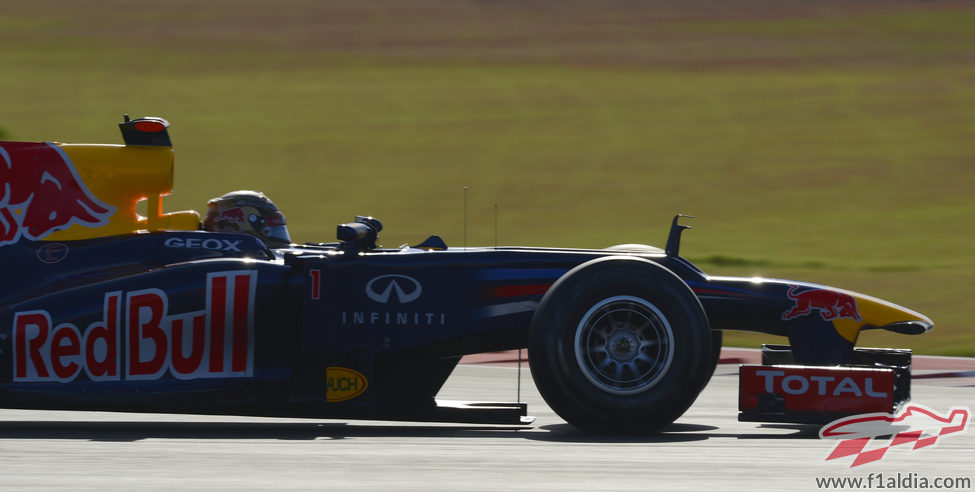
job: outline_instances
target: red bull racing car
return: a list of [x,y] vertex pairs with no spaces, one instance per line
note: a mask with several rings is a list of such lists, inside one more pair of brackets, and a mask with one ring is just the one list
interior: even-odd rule
[[[855,348],[859,332],[876,328],[920,335],[934,326],[926,316],[866,295],[802,282],[707,275],[677,253],[683,226],[675,216],[665,249],[629,244],[598,250],[517,247],[455,248],[434,235],[415,246],[384,250],[375,243],[383,225],[369,216],[338,226],[335,242],[292,245],[281,213],[259,192],[230,193],[210,202],[205,220],[195,211],[163,213],[162,199],[173,187],[173,151],[165,119],[127,117],[120,125],[125,145],[84,145],[44,142],[0,142],[0,251],[5,281],[0,284],[0,407],[518,424],[530,422],[523,403],[449,403],[434,398],[463,355],[528,347],[531,374],[544,400],[571,425],[597,432],[650,432],[669,424],[684,413],[707,383],[717,362],[722,330],[749,330],[788,337],[790,345],[764,346],[764,364],[740,367],[740,420],[820,423],[856,413],[890,412],[910,398],[910,350]],[[147,201],[145,218],[135,210],[142,200]]]

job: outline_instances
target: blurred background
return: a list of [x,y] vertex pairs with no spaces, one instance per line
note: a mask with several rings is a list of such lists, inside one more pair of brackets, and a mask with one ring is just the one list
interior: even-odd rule
[[[368,2],[231,0],[139,2],[116,0],[0,0],[0,137],[11,140],[122,143],[116,124],[125,114],[168,118],[176,152],[175,192],[165,200],[165,210],[204,209],[206,200],[235,189],[261,189],[283,208],[296,241],[332,241],[336,225],[362,213],[384,221],[383,245],[396,247],[437,233],[454,247],[464,244],[464,186],[468,187],[467,245],[494,245],[496,208],[499,244],[600,248],[623,242],[663,245],[673,213],[693,214],[681,252],[709,273],[794,278],[859,291],[908,306],[935,319],[936,331],[921,337],[866,332],[859,345],[909,347],[920,353],[975,356],[975,257],[972,253],[975,176],[975,6],[969,2],[796,0],[689,1],[375,0]],[[726,345],[757,347],[771,337],[726,333]]]

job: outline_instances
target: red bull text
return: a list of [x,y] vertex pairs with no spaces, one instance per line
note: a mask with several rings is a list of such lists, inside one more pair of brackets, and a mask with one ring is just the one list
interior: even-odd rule
[[14,314],[12,344],[13,348],[14,382],[72,382],[83,372],[91,381],[156,380],[167,374],[179,379],[250,377],[253,371],[253,311],[258,272],[248,271],[210,273],[207,278],[205,308],[201,311],[170,314],[166,292],[154,288],[128,292],[117,291],[105,293],[102,319],[93,323],[83,332],[71,323],[55,324],[47,310],[22,311]]

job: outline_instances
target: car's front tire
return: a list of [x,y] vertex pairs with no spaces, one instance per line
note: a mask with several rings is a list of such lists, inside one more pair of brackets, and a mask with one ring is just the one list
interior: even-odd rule
[[588,262],[570,271],[553,286],[542,300],[533,318],[529,344],[529,363],[537,388],[551,408],[570,424],[589,431],[612,433],[647,433],[670,424],[687,410],[706,383],[713,369],[712,340],[705,314],[695,295],[681,279],[665,268],[647,260],[630,257],[607,257]]

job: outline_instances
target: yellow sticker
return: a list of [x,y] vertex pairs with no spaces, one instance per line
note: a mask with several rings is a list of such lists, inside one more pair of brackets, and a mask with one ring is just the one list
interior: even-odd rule
[[339,367],[328,367],[326,370],[326,402],[337,402],[352,399],[362,394],[368,388],[368,380],[360,373],[351,369]]

